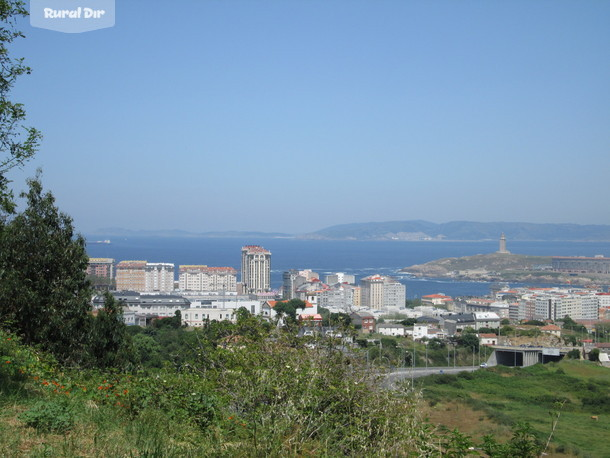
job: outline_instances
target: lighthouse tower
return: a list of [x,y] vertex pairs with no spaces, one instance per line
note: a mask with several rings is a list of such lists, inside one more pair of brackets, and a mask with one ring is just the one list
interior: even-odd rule
[[506,248],[506,238],[504,233],[502,233],[500,238],[499,245],[499,249],[497,252],[497,253],[502,254],[510,254],[510,253]]

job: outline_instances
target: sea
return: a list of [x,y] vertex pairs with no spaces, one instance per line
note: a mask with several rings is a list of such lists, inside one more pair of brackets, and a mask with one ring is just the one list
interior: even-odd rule
[[[492,253],[498,250],[498,241],[357,241],[335,240],[306,240],[291,238],[239,238],[169,237],[118,237],[95,235],[88,238],[87,251],[90,257],[114,258],[117,262],[123,260],[146,260],[150,262],[168,262],[176,264],[176,276],[179,265],[194,264],[240,268],[241,258],[241,247],[245,245],[260,245],[271,251],[271,278],[272,288],[279,288],[282,283],[282,272],[291,269],[310,269],[318,273],[323,281],[325,275],[336,272],[343,272],[357,276],[356,280],[373,274],[392,275],[407,287],[407,298],[411,299],[430,294],[442,293],[451,296],[482,296],[488,294],[492,283],[488,282],[470,282],[433,278],[416,278],[399,272],[402,268],[443,258]],[[610,242],[553,242],[509,241],[506,248],[513,253],[546,256],[610,256]],[[526,284],[512,283],[511,287],[530,286]],[[110,243],[94,243],[101,240],[110,240]]]

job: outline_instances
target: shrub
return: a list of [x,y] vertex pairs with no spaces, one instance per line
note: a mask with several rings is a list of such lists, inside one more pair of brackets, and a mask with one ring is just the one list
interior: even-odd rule
[[39,401],[28,410],[22,413],[19,417],[26,425],[45,432],[51,432],[64,433],[74,426],[74,412],[66,402],[56,401]]

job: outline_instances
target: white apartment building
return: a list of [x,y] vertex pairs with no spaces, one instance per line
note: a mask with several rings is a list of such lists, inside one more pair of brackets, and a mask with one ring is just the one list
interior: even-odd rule
[[260,246],[254,245],[242,246],[241,278],[241,282],[244,286],[245,293],[256,293],[270,291],[271,252]]
[[355,284],[355,276],[341,272],[338,272],[333,274],[327,275],[325,278],[325,283],[329,285],[333,285],[338,283],[342,283]]
[[203,265],[181,265],[179,268],[179,287],[181,291],[212,292],[235,292],[237,289],[237,273],[235,269],[231,267],[210,267]]
[[535,317],[541,319],[547,319],[558,320],[568,316],[575,320],[594,320],[598,319],[599,313],[599,297],[594,293],[589,293],[575,292],[564,289],[555,289],[537,293],[534,297],[535,303]]
[[337,283],[325,290],[318,292],[318,306],[330,309],[335,309],[347,312],[352,310],[352,308],[357,306],[354,301],[356,292],[360,288],[347,284]]
[[145,267],[145,292],[170,292],[174,290],[174,264],[170,263],[147,263]]

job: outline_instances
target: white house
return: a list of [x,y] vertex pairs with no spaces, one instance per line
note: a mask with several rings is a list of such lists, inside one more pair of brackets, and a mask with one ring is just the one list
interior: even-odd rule
[[383,335],[390,336],[405,336],[405,326],[400,324],[384,323],[380,323],[382,324],[377,324],[376,328],[376,332]]

